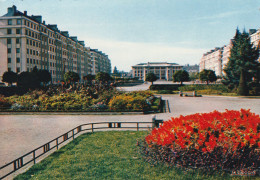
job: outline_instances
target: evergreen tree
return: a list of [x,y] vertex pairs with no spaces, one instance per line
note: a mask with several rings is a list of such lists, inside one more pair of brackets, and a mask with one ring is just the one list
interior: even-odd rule
[[223,84],[227,85],[230,89],[236,88],[239,87],[238,94],[241,95],[247,95],[248,93],[248,85],[252,80],[255,75],[256,80],[257,78],[258,80],[257,73],[259,65],[259,64],[257,60],[259,56],[259,49],[253,47],[253,44],[251,44],[249,35],[245,30],[242,34],[237,28],[233,41],[232,39],[232,45],[230,57],[228,62],[225,68],[224,69],[225,74]]

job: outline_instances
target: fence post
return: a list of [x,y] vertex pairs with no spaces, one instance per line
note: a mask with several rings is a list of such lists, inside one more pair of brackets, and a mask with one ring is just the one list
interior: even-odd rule
[[34,164],[36,164],[35,153],[35,151],[33,151],[33,158]]
[[93,122],[91,125],[92,133],[94,132],[93,126]]
[[56,148],[58,151],[58,147],[59,143],[58,142],[58,137],[56,140]]
[[74,128],[72,132],[73,140],[74,138]]
[[137,123],[137,131],[139,131],[139,123]]

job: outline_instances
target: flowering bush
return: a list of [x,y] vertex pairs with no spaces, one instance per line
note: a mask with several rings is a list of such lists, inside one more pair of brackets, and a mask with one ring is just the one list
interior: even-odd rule
[[210,113],[196,114],[177,117],[165,122],[160,128],[153,129],[143,142],[139,142],[141,149],[147,160],[154,163],[165,162],[171,165],[189,168],[198,168],[206,170],[226,170],[231,171],[245,169],[257,169],[260,165],[260,117],[249,110],[242,109],[239,111],[231,110],[227,110],[223,113],[216,111]]

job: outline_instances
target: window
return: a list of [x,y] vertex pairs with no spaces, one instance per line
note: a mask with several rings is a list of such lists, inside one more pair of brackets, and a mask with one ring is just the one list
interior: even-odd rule
[[18,38],[16,38],[16,43],[19,44],[20,43],[20,39]]
[[28,35],[28,30],[25,30],[25,34]]
[[26,19],[25,21],[24,19],[24,25],[28,24],[27,23]]
[[20,48],[16,48],[16,53],[20,53]]
[[21,34],[21,29],[16,29],[16,34]]
[[11,63],[11,58],[8,58],[8,63]]
[[7,44],[11,44],[11,39],[9,37],[7,40]]
[[27,64],[29,64],[29,58],[27,58]]
[[8,21],[8,25],[12,25],[12,19],[9,19]]
[[27,54],[29,54],[29,49],[27,49]]
[[32,40],[30,40],[30,45],[32,45]]
[[29,44],[29,39],[26,39],[26,43]]
[[19,63],[20,63],[20,58],[16,58],[16,62]]
[[32,64],[32,59],[30,59],[30,63]]
[[12,34],[12,29],[7,29],[7,34]]
[[11,48],[8,48],[7,51],[9,53],[11,53]]
[[17,19],[17,25],[21,25],[21,19]]

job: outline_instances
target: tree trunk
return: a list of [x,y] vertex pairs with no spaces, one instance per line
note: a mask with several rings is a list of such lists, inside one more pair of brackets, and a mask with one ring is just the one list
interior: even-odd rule
[[240,77],[238,89],[237,94],[243,96],[247,96],[249,92],[245,79],[245,73],[243,69],[241,69],[240,72]]

